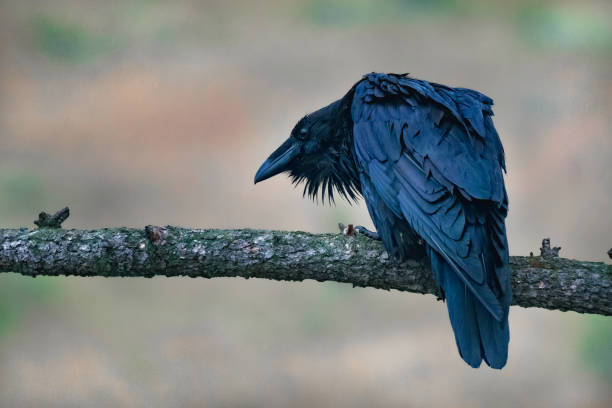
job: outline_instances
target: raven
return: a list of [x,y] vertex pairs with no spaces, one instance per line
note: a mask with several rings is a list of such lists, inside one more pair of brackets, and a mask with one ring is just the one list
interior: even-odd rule
[[349,201],[363,196],[378,234],[389,254],[400,260],[419,256],[419,248],[429,256],[434,277],[446,302],[460,356],[472,367],[479,367],[483,358],[490,367],[500,369],[506,364],[509,339],[508,313],[511,300],[508,247],[505,226],[508,204],[502,171],[506,172],[503,148],[492,121],[492,99],[472,89],[455,88],[412,78],[405,74],[370,73],[355,84],[344,97],[317,111],[302,118],[293,129],[289,138],[264,162],[255,175],[255,183],[287,171],[295,185],[305,181],[304,194],[316,199],[320,191],[321,197],[333,201],[334,190]]

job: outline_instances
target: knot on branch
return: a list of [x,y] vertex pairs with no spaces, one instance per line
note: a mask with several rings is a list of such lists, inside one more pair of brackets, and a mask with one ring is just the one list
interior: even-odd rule
[[550,239],[551,238],[544,238],[542,241],[542,247],[540,248],[541,256],[541,257],[549,259],[559,256],[559,252],[561,248],[562,247],[555,247],[551,248]]
[[39,214],[38,220],[34,220],[34,224],[41,228],[53,228],[57,229],[61,228],[61,224],[70,216],[69,207],[65,207],[52,215],[44,211]]
[[149,241],[156,246],[163,245],[166,243],[166,239],[168,235],[168,230],[165,228],[151,225],[145,226],[145,233]]

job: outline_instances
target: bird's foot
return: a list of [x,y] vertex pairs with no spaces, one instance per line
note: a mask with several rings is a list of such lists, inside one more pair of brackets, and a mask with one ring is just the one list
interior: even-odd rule
[[375,240],[380,241],[381,239],[379,235],[376,231],[371,231],[364,227],[359,225],[354,228],[358,231],[358,232],[371,239]]
[[338,225],[341,232],[345,235],[349,236],[353,236],[359,233],[371,239],[380,241],[381,239],[378,233],[374,231],[371,231],[364,227],[359,225],[354,227],[353,224],[349,224],[346,226],[340,222]]

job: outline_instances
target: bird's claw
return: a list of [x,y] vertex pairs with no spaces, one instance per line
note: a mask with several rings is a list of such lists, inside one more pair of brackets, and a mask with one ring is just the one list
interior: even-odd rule
[[365,227],[359,225],[354,228],[359,232],[359,233],[364,235],[367,237],[376,241],[380,241],[380,235],[377,234],[379,233],[375,231],[371,231]]
[[380,241],[381,239],[379,235],[376,231],[371,231],[366,228],[362,226],[356,226],[355,229],[358,232],[371,239],[375,240]]
[[338,226],[342,234],[349,236],[354,236],[358,234],[362,234],[367,237],[374,240],[381,240],[377,232],[371,231],[364,227],[359,225],[354,227],[352,223],[345,226],[343,223],[338,223]]

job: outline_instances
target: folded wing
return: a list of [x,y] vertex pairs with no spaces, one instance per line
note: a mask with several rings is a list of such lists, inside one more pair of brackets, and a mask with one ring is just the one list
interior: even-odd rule
[[[395,75],[370,74],[356,87],[351,113],[354,125],[354,149],[367,204],[383,202],[393,217],[405,220],[416,233],[424,239],[444,267],[433,268],[439,284],[444,288],[443,282],[464,287],[477,299],[478,305],[469,307],[473,310],[484,308],[497,322],[506,322],[511,295],[508,272],[508,254],[504,221],[507,211],[507,200],[502,173],[505,165],[501,143],[491,121],[491,99],[472,90],[455,89]],[[481,337],[499,340],[485,327],[480,327]],[[390,229],[384,219],[374,220],[378,229]],[[450,310],[453,329],[460,313]],[[383,235],[383,241],[392,254],[396,243],[385,240]],[[449,271],[454,274],[451,278],[440,276]],[[455,330],[458,342],[470,334],[459,336]],[[481,326],[489,324],[482,318]],[[477,317],[476,311],[467,313]]]

